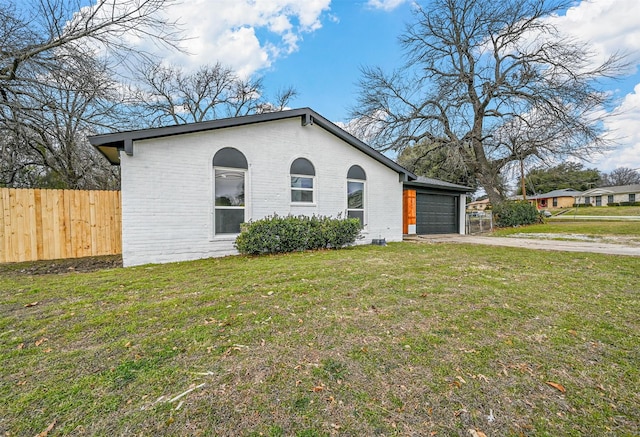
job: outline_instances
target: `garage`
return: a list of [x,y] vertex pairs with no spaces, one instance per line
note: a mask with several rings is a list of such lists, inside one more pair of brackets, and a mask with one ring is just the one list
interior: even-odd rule
[[443,194],[432,194],[417,191],[416,196],[416,230],[417,234],[438,234],[459,233],[459,224],[457,218],[459,197]]
[[403,233],[409,235],[415,234],[420,235],[437,234],[464,233],[464,226],[466,194],[472,190],[468,187],[462,186],[431,178],[419,177],[416,181],[404,182],[403,199]]

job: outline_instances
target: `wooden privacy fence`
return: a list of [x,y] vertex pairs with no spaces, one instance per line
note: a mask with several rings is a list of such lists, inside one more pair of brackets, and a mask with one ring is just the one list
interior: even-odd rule
[[94,191],[0,188],[0,262],[14,262],[117,254],[121,254],[121,197],[119,191]]

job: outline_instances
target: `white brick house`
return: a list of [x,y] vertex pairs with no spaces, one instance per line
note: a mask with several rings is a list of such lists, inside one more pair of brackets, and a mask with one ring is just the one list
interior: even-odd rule
[[160,128],[93,136],[88,139],[113,163],[121,165],[123,261],[125,266],[176,261],[237,254],[233,244],[241,222],[259,219],[269,215],[347,215],[360,218],[364,225],[364,244],[380,237],[392,241],[402,241],[402,201],[403,181],[413,180],[416,176],[309,109],[305,108],[287,111]]

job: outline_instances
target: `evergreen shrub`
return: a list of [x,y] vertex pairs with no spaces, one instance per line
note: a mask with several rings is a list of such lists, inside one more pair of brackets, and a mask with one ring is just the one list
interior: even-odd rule
[[540,214],[535,207],[527,202],[519,201],[508,201],[500,204],[495,207],[493,212],[497,227],[512,227],[537,223],[543,221]]
[[325,216],[283,216],[273,215],[260,220],[247,222],[241,226],[241,232],[236,239],[235,246],[240,253],[254,255],[280,253],[330,248],[337,249],[354,243],[359,236],[361,229],[360,220],[352,218],[333,218]]

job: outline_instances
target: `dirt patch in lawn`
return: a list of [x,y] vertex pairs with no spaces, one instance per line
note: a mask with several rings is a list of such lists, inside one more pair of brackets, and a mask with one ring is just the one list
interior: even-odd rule
[[33,261],[29,262],[11,263],[0,264],[0,275],[34,275],[57,274],[80,272],[89,272],[122,267],[122,255],[111,255],[109,256],[102,256],[52,260]]

